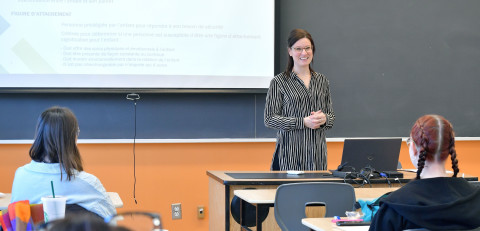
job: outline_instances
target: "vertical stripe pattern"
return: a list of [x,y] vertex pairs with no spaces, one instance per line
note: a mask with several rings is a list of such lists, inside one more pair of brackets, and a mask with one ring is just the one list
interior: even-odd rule
[[[325,130],[333,126],[335,118],[330,95],[329,86],[329,82],[325,76],[316,72],[312,72],[309,89],[307,89],[303,83],[293,71],[288,75],[284,72],[279,74],[272,80],[267,94],[264,115],[264,122],[267,127],[278,129],[277,134],[277,143],[275,152],[278,156],[280,170],[326,170],[327,166],[327,151],[325,137]],[[314,130],[309,128],[304,125],[303,118],[309,116],[312,111],[317,111],[320,110],[326,114],[326,123],[319,128]]]

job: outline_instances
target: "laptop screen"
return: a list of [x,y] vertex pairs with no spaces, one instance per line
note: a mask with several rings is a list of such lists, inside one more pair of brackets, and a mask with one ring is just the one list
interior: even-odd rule
[[373,139],[345,139],[341,163],[344,167],[343,171],[359,171],[363,168],[368,167],[372,168],[377,171],[396,171],[398,163],[399,156],[402,139],[400,138],[375,138]]

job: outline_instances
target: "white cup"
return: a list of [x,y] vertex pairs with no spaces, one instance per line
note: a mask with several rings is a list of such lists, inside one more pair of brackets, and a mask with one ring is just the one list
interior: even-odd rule
[[66,199],[68,198],[61,196],[55,196],[55,198],[54,199],[52,196],[42,197],[41,199],[43,203],[44,218],[45,222],[50,222],[57,219],[61,219],[65,217]]

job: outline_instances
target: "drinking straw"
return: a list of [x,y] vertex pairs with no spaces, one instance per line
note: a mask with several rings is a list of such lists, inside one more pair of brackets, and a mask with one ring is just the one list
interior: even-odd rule
[[51,181],[51,186],[53,198],[55,198],[54,188],[53,183],[53,181]]

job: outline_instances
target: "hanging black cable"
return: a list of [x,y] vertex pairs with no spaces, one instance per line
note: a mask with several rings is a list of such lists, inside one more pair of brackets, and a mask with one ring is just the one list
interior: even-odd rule
[[137,108],[136,110],[137,100],[141,99],[139,98],[141,97],[137,94],[131,93],[133,94],[128,94],[126,98],[129,100],[133,100],[134,102],[134,129],[133,148],[133,174],[134,178],[133,193],[133,198],[135,202],[135,204],[137,204],[136,195],[135,197],[136,187],[136,156],[135,152],[136,140],[136,120]]

